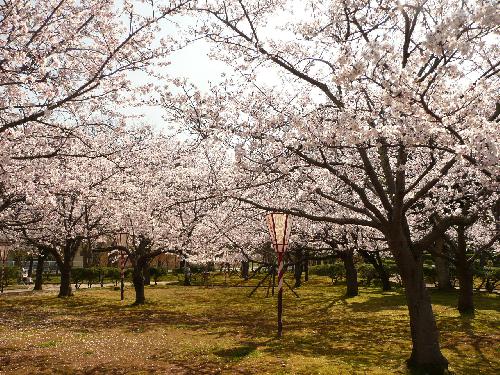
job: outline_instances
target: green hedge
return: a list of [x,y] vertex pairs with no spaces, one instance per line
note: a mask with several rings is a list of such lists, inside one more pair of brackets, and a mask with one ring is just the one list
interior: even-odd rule
[[358,277],[363,280],[364,280],[365,285],[369,286],[373,280],[378,279],[379,279],[379,276],[374,267],[371,263],[358,263],[357,265]]
[[155,283],[156,284],[159,278],[163,276],[167,275],[167,269],[166,269],[162,267],[150,267],[149,271],[150,275],[150,276]]
[[[121,274],[120,269],[116,267],[92,267],[88,268],[73,268],[71,273],[72,281],[78,289],[81,283],[85,283],[91,286],[98,283],[113,282],[116,286],[119,281]],[[132,269],[128,268],[125,271],[125,279],[130,280],[132,275]]]
[[4,271],[3,283],[4,287],[8,285],[17,284],[18,282],[21,278],[21,270],[19,267],[15,266],[5,266]]
[[330,277],[333,284],[345,278],[345,269],[343,265],[339,262],[335,262],[331,264],[326,264],[311,266],[309,268],[309,274],[313,275]]

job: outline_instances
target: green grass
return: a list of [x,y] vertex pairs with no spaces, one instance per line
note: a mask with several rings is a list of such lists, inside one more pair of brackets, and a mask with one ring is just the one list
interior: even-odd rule
[[57,346],[57,341],[53,340],[49,340],[49,341],[39,343],[38,346],[38,347],[43,348],[52,348]]
[[[313,278],[298,290],[299,300],[285,289],[284,304],[284,338],[276,339],[276,298],[265,298],[266,289],[262,288],[251,298],[247,298],[250,288],[234,288],[169,285],[146,287],[148,303],[143,306],[133,306],[133,290],[127,289],[125,303],[119,302],[119,292],[109,288],[95,288],[76,291],[74,298],[59,299],[52,293],[2,296],[0,302],[0,372],[50,374],[77,373],[99,374],[103,373],[242,374],[407,374],[404,362],[411,350],[407,309],[401,290],[383,293],[376,288],[360,288],[360,296],[348,299],[343,297],[345,285],[331,286],[326,278]],[[457,294],[433,292],[432,298],[439,328],[443,352],[450,362],[450,370],[456,374],[493,374],[500,367],[499,338],[499,296],[482,293],[474,295],[477,311],[474,317],[461,317],[455,307]]]

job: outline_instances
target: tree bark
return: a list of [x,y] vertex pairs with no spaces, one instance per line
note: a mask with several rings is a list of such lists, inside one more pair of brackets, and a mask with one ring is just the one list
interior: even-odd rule
[[302,248],[298,247],[295,252],[295,262],[294,273],[295,283],[294,288],[297,288],[301,286],[301,278],[303,270],[303,263],[304,265],[303,256]]
[[309,279],[309,254],[307,250],[306,250],[304,259],[303,263],[304,267],[304,280],[306,283]]
[[[382,291],[390,291],[391,289],[390,277],[389,274],[383,264],[381,258],[380,262],[376,262],[375,269],[379,276],[381,281],[382,287]],[[380,258],[380,254],[379,256],[377,253],[377,257]]]
[[183,270],[184,274],[184,280],[183,285],[186,286],[191,286],[191,272],[187,262],[184,262],[184,266]]
[[389,274],[384,266],[382,259],[379,252],[372,252],[365,250],[360,250],[359,252],[365,260],[373,266],[379,277],[381,281],[383,291],[390,291],[391,289],[390,277]]
[[135,299],[135,303],[133,304],[143,304],[145,303],[144,280],[143,271],[144,267],[140,264],[135,264],[133,270],[133,283],[135,291],[136,298]]
[[60,285],[60,289],[58,297],[67,297],[72,296],[71,280],[71,276],[72,260],[71,261],[66,259],[60,267],[61,279]]
[[470,314],[474,313],[473,290],[473,276],[472,271],[468,265],[463,266],[461,265],[457,265],[457,275],[459,282],[459,290],[458,309],[461,314]]
[[43,279],[43,275],[44,263],[46,258],[45,254],[42,253],[38,255],[37,262],[36,274],[35,279],[34,290],[42,290]]
[[381,276],[382,288],[383,291],[389,291],[393,288],[391,286],[389,274],[386,271],[384,266],[382,269],[383,271],[382,275],[380,272],[379,275]]
[[340,256],[343,262],[345,268],[346,274],[346,283],[347,287],[346,296],[349,297],[353,297],[358,295],[358,287],[357,272],[354,261],[353,252],[354,251],[348,250],[343,252]]
[[435,249],[436,255],[434,256],[434,260],[436,268],[438,287],[439,290],[445,291],[454,290],[450,279],[450,268],[449,261],[445,257],[439,255],[445,255],[444,238],[439,238],[436,242]]
[[242,277],[244,280],[248,280],[249,276],[249,261],[242,261],[241,264],[241,273]]
[[411,355],[408,361],[409,366],[425,370],[426,372],[434,374],[442,374],[447,367],[448,363],[440,351],[439,340],[439,334],[433,313],[430,298],[421,272],[417,272],[412,275],[407,275],[404,277],[405,291],[409,310],[412,341],[413,346]]
[[407,361],[408,366],[430,374],[443,374],[445,370],[448,366],[448,362],[441,352],[439,342],[439,334],[432,309],[430,297],[426,288],[423,273],[423,259],[421,254],[415,254],[410,248],[406,239],[402,233],[394,235],[388,242],[399,269],[405,290],[406,299],[409,312],[412,343],[412,352],[410,357]]
[[33,267],[33,257],[32,254],[29,258],[29,265],[28,269],[27,274],[28,277],[32,277]]

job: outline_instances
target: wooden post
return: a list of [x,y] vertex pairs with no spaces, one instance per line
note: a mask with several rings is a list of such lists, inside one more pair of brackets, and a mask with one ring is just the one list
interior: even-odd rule
[[282,320],[282,311],[283,281],[283,253],[279,252],[281,253],[278,253],[278,337],[281,338],[282,336],[282,331],[283,327]]

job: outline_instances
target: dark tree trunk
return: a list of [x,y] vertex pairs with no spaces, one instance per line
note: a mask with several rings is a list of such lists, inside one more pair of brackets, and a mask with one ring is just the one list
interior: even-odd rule
[[183,267],[184,275],[184,280],[183,285],[186,286],[191,286],[191,272],[187,262],[184,262],[184,269]]
[[450,268],[448,260],[438,256],[435,259],[436,272],[437,280],[437,288],[442,291],[446,291],[453,290],[453,288],[450,277]]
[[38,255],[37,262],[36,274],[35,279],[34,290],[42,290],[43,278],[43,274],[44,264],[46,257],[46,255],[42,253]]
[[474,313],[473,290],[473,273],[471,265],[467,260],[466,248],[465,231],[465,227],[459,227],[457,230],[457,246],[456,259],[457,277],[459,281],[459,290],[458,309],[461,314],[470,314]]
[[450,267],[448,259],[444,257],[446,254],[444,244],[444,240],[441,238],[436,241],[435,250],[434,262],[435,262],[436,271],[438,287],[439,290],[445,291],[454,290],[450,279]]
[[472,271],[467,264],[465,266],[457,265],[457,275],[459,282],[459,290],[458,309],[461,314],[471,314],[474,312],[473,291],[473,275]]
[[149,263],[145,263],[143,267],[143,273],[144,281],[144,285],[149,285],[151,284],[150,271]]
[[304,280],[306,283],[309,279],[309,254],[307,250],[305,253],[305,258],[303,263],[304,267]]
[[144,267],[140,264],[135,264],[133,270],[133,283],[135,291],[136,298],[135,299],[135,303],[133,304],[145,304],[144,279],[143,271]]
[[361,250],[358,252],[362,255],[363,259],[372,265],[377,273],[381,281],[383,291],[390,291],[391,289],[390,276],[385,267],[384,266],[382,259],[378,251],[372,252],[365,250]]
[[384,273],[379,276],[381,276],[382,288],[383,291],[390,291],[392,287],[391,288],[390,278],[388,274],[385,269],[384,267],[383,269]]
[[303,253],[301,248],[300,247],[296,249],[295,254],[295,264],[294,271],[295,283],[294,288],[297,288],[301,286],[301,280],[303,269],[303,263],[304,265],[303,258]]
[[61,280],[60,285],[60,291],[58,297],[68,297],[72,295],[71,280],[71,275],[72,261],[65,260],[62,265],[60,265]]
[[422,272],[417,272],[412,275],[407,275],[403,279],[410,318],[410,325],[413,345],[411,355],[408,361],[409,365],[423,370],[429,373],[442,374],[447,367],[448,363],[440,351],[439,340],[439,334],[435,320],[429,295],[425,285]]
[[439,342],[439,332],[435,320],[429,295],[425,285],[423,274],[423,260],[421,255],[414,254],[409,247],[408,243],[403,234],[395,234],[395,239],[389,239],[389,245],[397,263],[403,283],[410,317],[410,325],[412,341],[412,352],[410,357],[407,361],[408,366],[429,374],[443,374],[445,370],[448,366],[448,362],[441,352]]
[[391,289],[390,276],[385,267],[384,266],[379,254],[377,254],[378,259],[379,257],[379,262],[376,262],[377,266],[375,266],[375,269],[379,276],[381,281],[383,291],[390,291]]
[[358,296],[358,287],[357,272],[354,261],[353,251],[347,250],[341,254],[341,258],[343,262],[345,268],[346,274],[346,283],[347,287],[346,296],[349,297]]
[[89,243],[87,242],[88,243],[84,245],[82,250],[83,262],[83,268],[86,268],[91,267],[92,263],[91,253],[91,249],[89,247]]
[[242,261],[241,264],[241,273],[242,277],[244,280],[248,280],[249,276],[249,267],[250,269],[249,261]]
[[30,256],[29,261],[29,265],[28,269],[27,274],[28,277],[32,277],[33,269],[33,260],[34,262],[33,256]]
[[72,295],[71,282],[71,271],[73,264],[73,260],[76,253],[79,249],[81,243],[81,239],[67,239],[63,251],[63,257],[60,256],[56,249],[52,249],[52,253],[55,258],[60,269],[61,275],[61,281],[60,288],[59,297],[68,297]]

